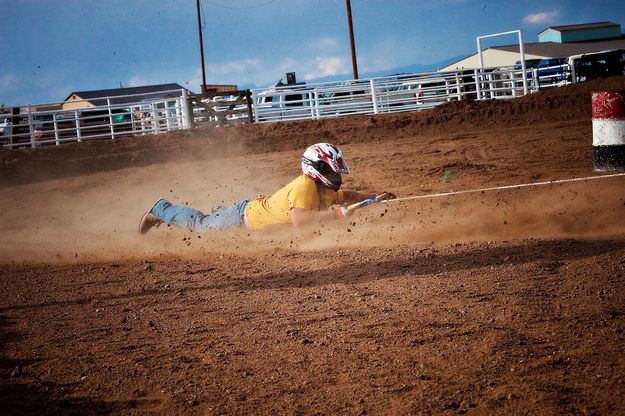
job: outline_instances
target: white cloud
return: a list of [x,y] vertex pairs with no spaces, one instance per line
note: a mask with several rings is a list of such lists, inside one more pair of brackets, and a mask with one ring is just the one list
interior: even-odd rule
[[340,74],[346,73],[350,70],[345,59],[341,57],[316,57],[312,68],[305,69],[304,79],[307,80],[328,76],[332,76]]
[[[206,84],[236,84],[240,87],[245,84],[250,84],[267,83],[278,80],[284,67],[288,68],[294,61],[289,59],[284,60],[281,64],[273,64],[269,67],[265,65],[260,59],[254,58],[238,60],[223,62],[216,62],[206,65],[205,70]],[[183,75],[179,79],[183,80],[183,86],[199,93],[202,82],[202,74],[201,67],[197,67]]]
[[542,12],[528,15],[523,18],[523,22],[527,24],[548,24],[552,22],[555,18],[559,16],[559,11],[555,9],[549,12]]
[[[235,84],[247,83],[256,78],[257,72],[262,70],[259,59],[247,59],[218,63],[212,63],[205,66],[206,84]],[[199,92],[202,81],[202,72],[200,66],[195,66],[174,71],[160,71],[134,75],[127,80],[124,86],[130,87],[166,83],[177,83],[195,92]]]
[[338,38],[334,37],[325,36],[325,37],[316,38],[308,42],[308,43],[305,49],[311,51],[319,51],[327,54],[330,53],[335,53],[344,47],[347,47],[347,44],[343,46]]
[[207,75],[210,74],[220,77],[225,75],[230,76],[238,75],[248,73],[257,69],[260,63],[259,59],[245,59],[239,60],[231,61],[219,64],[209,64],[206,68]]
[[202,82],[202,78],[201,69],[198,68],[193,74],[191,78],[185,81],[184,87],[191,90],[192,91],[200,92],[200,86]]
[[283,59],[275,65],[264,66],[261,72],[270,73],[272,74],[270,79],[272,80],[276,78],[276,74],[278,79],[282,77],[286,72],[292,72],[296,70],[301,67],[301,62],[292,58],[288,57]]
[[146,78],[141,76],[135,75],[128,80],[128,85],[125,86],[128,87],[132,87],[143,86],[151,84]]

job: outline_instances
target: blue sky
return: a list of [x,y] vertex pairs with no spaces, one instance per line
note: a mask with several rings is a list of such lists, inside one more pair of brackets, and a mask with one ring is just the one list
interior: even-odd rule
[[[0,64],[0,103],[9,106],[63,101],[71,91],[77,91],[176,82],[198,93],[202,77],[201,72],[195,0],[0,0],[0,41],[3,49]],[[584,2],[577,0],[546,1],[398,0],[351,0],[359,71],[360,75],[414,65],[431,65],[476,52],[476,36],[521,29],[526,42],[537,42],[537,34],[548,26],[613,20],[625,27],[625,3],[621,0]],[[286,72],[295,71],[299,80],[311,80],[328,76],[352,78],[345,0],[201,0],[207,84],[236,84],[242,87],[261,87],[276,83]],[[516,39],[512,36],[489,43],[510,44]]]

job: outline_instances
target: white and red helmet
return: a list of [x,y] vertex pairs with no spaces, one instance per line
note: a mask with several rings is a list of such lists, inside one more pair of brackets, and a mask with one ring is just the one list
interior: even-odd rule
[[338,191],[342,183],[342,179],[341,174],[349,174],[349,170],[342,153],[340,149],[333,145],[328,143],[318,143],[307,148],[304,153],[302,159],[302,169],[304,174],[312,179],[316,182],[319,182],[332,189]]

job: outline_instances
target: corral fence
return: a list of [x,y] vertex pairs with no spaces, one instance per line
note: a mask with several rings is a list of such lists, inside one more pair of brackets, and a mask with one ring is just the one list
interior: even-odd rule
[[24,146],[57,145],[68,142],[159,133],[192,127],[200,124],[227,125],[254,122],[258,123],[297,120],[312,120],[350,115],[362,115],[424,110],[455,100],[512,99],[541,89],[577,82],[567,64],[546,68],[523,70],[517,66],[397,75],[366,79],[309,84],[299,84],[215,94],[194,95],[187,90],[162,91],[151,96],[147,94],[97,98],[98,103],[76,101],[25,107],[0,114],[0,126],[2,145],[9,148]]
[[253,110],[254,122],[270,122],[292,120],[320,119],[351,114],[375,114],[428,109],[450,101],[468,99],[480,100],[491,99],[510,99],[545,89],[581,82],[596,78],[625,74],[625,49],[610,49],[602,51],[559,58],[540,60],[537,68],[523,68],[523,62],[511,66],[388,76],[377,78],[316,84],[279,86],[271,89],[252,89]]
[[191,106],[193,109],[194,122],[196,125],[209,123],[207,124],[225,125],[249,122],[254,122],[253,117],[252,102],[250,90],[241,90],[224,93],[209,93],[190,96]]
[[62,143],[106,138],[113,139],[122,137],[158,133],[181,129],[186,129],[192,127],[192,119],[187,90],[173,90],[145,94],[103,97],[91,100],[77,100],[69,102],[47,104],[39,106],[28,106],[24,108],[14,108],[0,115],[0,124],[2,132],[2,146],[10,148],[27,146],[34,147],[51,144],[58,145]]
[[480,69],[400,75],[358,80],[302,85],[283,86],[270,89],[260,89],[252,90],[253,110],[254,122],[267,122],[291,120],[319,119],[352,114],[375,114],[428,109],[447,102],[468,98],[477,100],[488,99],[509,99],[527,94],[533,88],[528,84],[527,73],[514,67],[502,67],[500,68]]

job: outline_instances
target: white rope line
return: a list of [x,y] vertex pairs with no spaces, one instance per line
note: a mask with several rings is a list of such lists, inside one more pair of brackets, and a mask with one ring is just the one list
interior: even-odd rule
[[385,203],[411,200],[424,199],[447,196],[464,194],[510,189],[518,189],[527,187],[557,184],[591,180],[618,177],[625,176],[625,173],[617,173],[606,175],[585,177],[579,178],[564,179],[522,184],[501,186],[477,189],[470,190],[456,191],[424,195],[413,196],[381,201],[379,201]]

